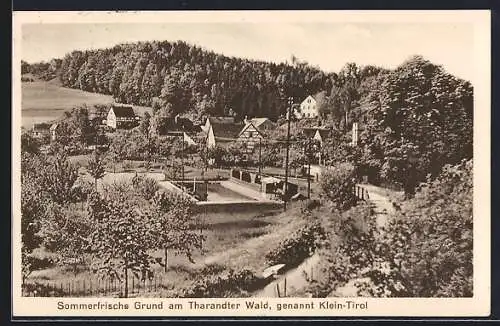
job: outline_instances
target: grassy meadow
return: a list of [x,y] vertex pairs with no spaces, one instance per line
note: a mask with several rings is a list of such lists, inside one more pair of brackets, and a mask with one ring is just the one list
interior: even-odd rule
[[[21,90],[22,94],[21,98],[22,116],[22,126],[26,128],[31,127],[34,123],[47,122],[59,118],[65,111],[69,111],[73,108],[83,105],[91,106],[99,104],[109,104],[114,102],[112,96],[108,95],[87,92],[79,90],[62,87],[58,81],[55,79],[50,81],[44,81],[36,80],[33,82],[23,82]],[[147,111],[151,112],[151,108],[138,106],[134,106],[137,115],[142,115]]]

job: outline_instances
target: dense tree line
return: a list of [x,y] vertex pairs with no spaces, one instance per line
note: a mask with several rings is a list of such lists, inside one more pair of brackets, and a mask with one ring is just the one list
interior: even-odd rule
[[118,102],[149,106],[155,108],[166,108],[170,114],[181,113],[192,113],[196,118],[207,114],[214,115],[225,115],[232,109],[239,117],[250,116],[267,116],[275,119],[284,113],[286,102],[282,97],[293,96],[300,100],[309,94],[331,88],[332,76],[295,60],[290,64],[278,64],[227,57],[183,42],[154,41],[117,45],[111,48],[87,51],[73,51],[63,58],[57,71],[63,86],[87,91],[112,95]]
[[[21,61],[21,74],[23,75],[27,74],[31,74],[36,76],[42,79],[47,81],[57,77],[57,72],[59,71],[62,61],[61,59],[53,59],[49,62],[42,62],[30,64],[24,61]],[[25,79],[25,81],[32,81],[32,79]]]
[[[419,183],[425,181],[428,176],[436,177],[445,164],[457,164],[463,159],[471,159],[473,155],[473,88],[470,82],[458,79],[445,71],[441,66],[435,65],[419,56],[414,56],[392,71],[376,70],[362,77],[353,66],[346,66],[354,72],[343,75],[354,80],[344,85],[349,89],[338,92],[339,96],[332,94],[323,109],[331,114],[325,120],[325,124],[335,125],[333,136],[328,139],[322,149],[327,164],[332,165],[339,162],[349,161],[357,167],[358,175],[368,175],[372,182],[390,184],[403,189],[408,195],[412,195]],[[360,128],[358,146],[350,146],[351,136],[349,130],[353,122],[358,122]],[[343,113],[343,118],[335,118],[337,112]],[[352,89],[350,85],[358,85]]]

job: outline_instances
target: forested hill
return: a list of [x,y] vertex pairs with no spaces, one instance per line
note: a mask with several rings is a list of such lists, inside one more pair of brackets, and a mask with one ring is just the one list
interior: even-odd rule
[[53,74],[42,71],[48,76],[56,75],[61,79],[63,86],[88,91],[112,95],[118,102],[157,107],[164,107],[170,102],[169,108],[175,113],[191,112],[199,116],[206,114],[217,115],[227,114],[231,109],[239,116],[265,116],[275,119],[284,112],[285,101],[281,97],[292,95],[300,99],[312,93],[332,89],[332,76],[305,64],[296,62],[292,65],[254,61],[224,56],[181,41],[175,42],[144,42],[117,45],[111,48],[88,51],[73,51],[63,58],[46,64],[45,68]]
[[397,134],[416,121],[449,128],[446,116],[466,116],[465,120],[470,122],[472,111],[472,85],[447,73],[443,68],[419,56],[413,56],[393,70],[372,66],[361,66],[349,62],[337,73],[326,73],[292,57],[291,64],[278,64],[224,56],[183,42],[156,41],[117,45],[111,48],[87,51],[73,51],[61,59],[54,59],[48,63],[29,64],[22,62],[22,73],[29,72],[45,79],[60,78],[62,86],[111,95],[119,102],[152,107],[159,116],[170,116],[180,113],[200,122],[207,115],[235,115],[242,120],[244,116],[264,116],[276,120],[286,112],[286,97],[293,96],[298,103],[308,95],[323,91],[326,96],[320,104],[321,123],[333,125],[340,129],[347,130],[354,119],[358,120],[368,112],[372,112],[366,121],[389,127]]

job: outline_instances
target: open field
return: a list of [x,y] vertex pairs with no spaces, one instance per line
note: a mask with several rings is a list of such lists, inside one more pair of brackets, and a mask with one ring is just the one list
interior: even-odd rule
[[[69,111],[73,108],[85,104],[89,106],[100,104],[109,104],[114,102],[113,98],[109,95],[97,94],[69,88],[61,87],[57,81],[53,80],[48,82],[42,81],[26,82],[22,83],[22,99],[21,103],[22,111],[22,126],[28,128],[35,123],[46,122],[56,119],[62,115],[65,111]],[[146,111],[152,110],[146,107],[134,106],[137,115],[141,115]]]

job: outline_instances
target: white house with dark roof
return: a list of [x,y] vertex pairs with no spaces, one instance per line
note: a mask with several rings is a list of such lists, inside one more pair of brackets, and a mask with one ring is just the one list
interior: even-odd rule
[[295,111],[295,115],[298,119],[305,118],[314,118],[318,117],[319,113],[319,108],[322,103],[326,100],[326,92],[323,91],[312,95],[307,96],[301,103],[299,109]]
[[106,125],[114,129],[124,129],[136,127],[139,119],[136,115],[132,106],[112,105],[108,113],[106,121]]

